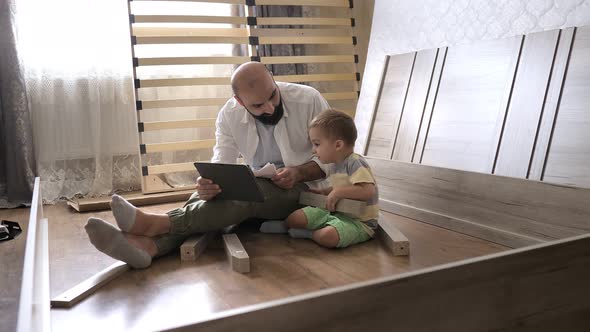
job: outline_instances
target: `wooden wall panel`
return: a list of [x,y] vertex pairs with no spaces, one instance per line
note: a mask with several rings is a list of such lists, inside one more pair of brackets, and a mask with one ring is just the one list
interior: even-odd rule
[[543,177],[544,181],[587,187],[590,187],[590,59],[590,26],[577,28],[573,42],[570,59],[557,116],[554,124],[555,128],[549,149],[545,173]]
[[426,164],[482,172],[491,172],[495,158],[514,75],[520,52],[522,41],[522,35],[507,39],[495,40],[469,45],[460,45],[449,48],[426,143],[422,162]]
[[386,63],[386,70],[383,83],[381,89],[382,92],[375,111],[374,119],[366,154],[370,156],[384,158],[390,158],[395,135],[398,129],[401,114],[405,101],[416,53],[408,53],[390,57]]
[[401,161],[411,161],[414,152],[422,118],[424,112],[432,78],[434,68],[438,53],[438,49],[431,49],[417,52],[415,61],[407,94],[405,105],[402,111],[399,129],[396,135],[393,152],[388,158]]
[[544,102],[559,34],[559,29],[526,35],[511,98],[496,164],[493,174],[526,178],[532,153],[540,117],[542,113]]
[[538,130],[531,162],[528,173],[528,179],[541,180],[544,170],[549,144],[553,131],[555,118],[561,94],[570,54],[575,28],[568,28],[560,31],[558,44],[552,68],[551,77]]

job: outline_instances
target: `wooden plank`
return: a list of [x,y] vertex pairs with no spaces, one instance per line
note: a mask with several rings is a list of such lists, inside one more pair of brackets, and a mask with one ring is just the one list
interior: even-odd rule
[[343,92],[325,93],[321,93],[321,94],[325,99],[329,101],[334,100],[356,100],[358,97],[358,93],[353,91],[349,92]]
[[545,170],[541,180],[568,185],[590,188],[590,94],[587,93],[590,88],[590,38],[590,26],[576,28],[570,57],[563,85],[557,113],[555,118],[553,135],[550,142]]
[[526,35],[525,39],[506,120],[506,124],[503,132],[494,174],[524,178],[527,176],[529,165],[532,155],[535,138],[542,110],[558,39],[559,30],[553,30]]
[[422,119],[432,78],[433,76],[437,53],[437,49],[430,49],[417,52],[407,92],[406,102],[401,112],[400,119],[399,130],[393,144],[389,159],[411,162],[418,137],[420,124]]
[[168,65],[185,65],[208,64],[241,64],[250,61],[250,57],[236,56],[213,56],[209,57],[173,57],[151,58],[138,58],[138,66]]
[[148,174],[158,174],[178,172],[195,171],[195,167],[193,162],[188,162],[186,163],[179,163],[169,164],[155,165],[147,166]]
[[[367,158],[378,183],[380,198],[453,218],[457,221],[463,220],[487,227],[487,231],[480,234],[469,234],[487,240],[496,241],[507,236],[489,236],[489,231],[497,229],[541,241],[548,241],[590,232],[590,224],[587,219],[590,214],[590,189],[569,187],[541,182],[451,169],[386,160]],[[450,226],[451,231],[457,229]]]
[[216,119],[212,118],[213,119],[197,119],[174,121],[168,121],[146,122],[140,122],[140,127],[142,124],[144,132],[145,131],[163,130],[170,129],[196,128],[211,127],[215,127],[215,123]]
[[498,146],[498,142],[504,123],[504,118],[518,58],[520,53],[522,36],[517,36],[506,39],[483,41],[468,45],[457,45],[448,49],[445,61],[444,72],[441,78],[422,159],[423,164],[489,173],[492,171]]
[[184,99],[162,100],[142,100],[142,109],[167,108],[181,107],[202,106],[217,106],[221,107],[223,105],[227,102],[227,98],[202,98],[198,99]]
[[412,163],[421,163],[423,155],[425,143],[427,139],[433,110],[437,96],[441,79],[447,52],[447,47],[443,47],[438,49],[435,66],[428,93],[425,107],[419,129],[418,137],[412,158]]
[[541,239],[527,236],[507,231],[471,221],[437,213],[424,209],[402,204],[384,199],[380,199],[379,206],[382,210],[426,223],[459,233],[483,239],[512,248],[519,248],[534,244],[542,243],[547,241]]
[[256,5],[281,5],[304,6],[311,6],[334,7],[340,7],[347,8],[350,6],[350,2],[347,0],[256,0]]
[[[174,202],[179,202],[186,201],[194,192],[194,190],[184,190],[168,193],[159,193],[146,195],[139,191],[122,194],[125,199],[135,206],[141,206]],[[86,212],[91,211],[106,210],[110,209],[110,205],[111,197],[101,197],[99,198],[75,199],[67,201],[67,205],[79,212]]]
[[232,24],[247,24],[247,17],[227,16],[204,16],[182,15],[153,15],[135,14],[134,19],[136,23],[209,23]]
[[415,57],[415,53],[409,53],[389,57],[374,115],[366,152],[367,156],[383,158],[389,158],[394,138],[398,128],[402,110],[404,105]]
[[[336,205],[336,211],[347,213],[355,215],[363,215],[366,208],[366,203],[361,201],[356,200],[344,199],[340,199]],[[323,208],[325,208],[326,204],[326,195],[317,194],[310,192],[302,192],[299,199],[299,203],[303,205],[313,206]]]
[[[202,77],[200,78],[187,78],[165,79],[141,79],[140,84],[141,88],[162,87],[180,86],[213,85],[230,85],[230,77]],[[287,82],[310,82],[333,81],[339,81],[356,80],[356,73],[335,73],[331,74],[314,74],[292,75],[278,75],[274,76],[276,81]]]
[[350,18],[339,18],[317,17],[310,18],[306,17],[305,18],[293,17],[257,17],[257,22],[259,26],[262,25],[313,25],[344,26],[350,26],[351,22]]
[[352,27],[344,28],[340,27],[340,28],[268,28],[257,28],[251,29],[251,35],[259,37],[349,37],[353,35],[352,31]]
[[249,257],[247,253],[241,243],[238,237],[234,232],[230,234],[223,234],[222,237],[226,253],[231,266],[234,271],[241,273],[246,273],[250,272],[250,262]]
[[205,140],[182,141],[178,142],[164,143],[157,143],[145,144],[146,153],[160,152],[169,151],[176,151],[191,150],[206,149],[211,148],[215,145],[216,141],[215,139],[203,139]]
[[379,227],[377,231],[377,235],[381,240],[389,249],[392,252],[394,256],[406,256],[410,254],[410,243],[407,237],[389,221],[381,218],[379,220]]
[[557,111],[562,94],[562,90],[572,47],[575,28],[567,28],[560,31],[558,43],[556,52],[552,66],[550,79],[545,101],[543,105],[543,110],[536,136],[533,154],[529,167],[527,177],[534,180],[541,180],[543,176],[550,144],[554,128]]
[[261,62],[265,64],[282,64],[305,63],[354,63],[355,59],[354,55],[326,55],[322,56],[277,56],[261,57]]
[[18,310],[17,326],[16,331],[20,332],[31,331],[51,331],[51,325],[49,299],[50,286],[49,277],[48,232],[48,220],[43,217],[43,203],[39,177],[35,178],[28,223],[25,248],[23,262],[22,276],[20,282],[20,292]]
[[417,271],[269,302],[218,314],[211,318],[171,329],[168,331],[192,331],[196,330],[217,331],[259,331],[267,329],[272,316],[272,326],[280,326],[286,331],[318,330],[331,331],[343,330],[350,331],[428,331],[432,330],[443,331],[510,330],[516,327],[533,331],[582,330],[590,324],[590,304],[586,296],[590,290],[590,234],[442,265]]
[[248,37],[247,30],[243,28],[213,28],[179,27],[162,27],[142,26],[132,25],[132,35],[139,37]]
[[218,233],[216,232],[208,232],[206,233],[194,235],[185,240],[180,247],[180,251],[181,261],[195,261],[206,248],[211,241]]
[[205,36],[199,37],[135,37],[136,45],[159,44],[188,44],[195,43],[218,44],[248,44],[249,42],[248,37],[227,37]]
[[108,267],[59,295],[51,299],[51,306],[57,308],[70,308],[90,295],[99,288],[103,286],[111,280],[117,277],[128,270],[129,266],[123,262],[117,262]]
[[311,37],[298,37],[294,36],[286,37],[268,37],[259,37],[259,44],[265,44],[269,45],[278,44],[321,44],[330,45],[339,44],[352,45],[353,40],[351,36],[345,37],[319,37],[315,36]]

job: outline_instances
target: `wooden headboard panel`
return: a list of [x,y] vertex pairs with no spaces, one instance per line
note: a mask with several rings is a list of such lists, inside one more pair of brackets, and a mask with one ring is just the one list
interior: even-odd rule
[[590,26],[547,31],[509,38],[388,56],[365,150],[366,156],[479,172],[525,178],[590,188]]

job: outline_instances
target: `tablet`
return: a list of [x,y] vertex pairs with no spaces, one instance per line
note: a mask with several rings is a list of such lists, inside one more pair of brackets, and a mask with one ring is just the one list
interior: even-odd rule
[[222,191],[215,197],[220,199],[227,200],[249,201],[260,202],[264,202],[264,196],[257,183],[254,175],[251,170],[247,165],[239,164],[229,164],[202,162],[195,162],[194,164],[201,177],[212,180],[215,184],[219,185]]

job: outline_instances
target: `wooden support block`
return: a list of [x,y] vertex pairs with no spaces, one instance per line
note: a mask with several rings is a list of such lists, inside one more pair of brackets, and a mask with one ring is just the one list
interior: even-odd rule
[[125,263],[121,262],[117,262],[108,267],[77,285],[64,292],[51,300],[51,306],[54,307],[69,308],[76,304],[110,281],[129,269],[129,266]]
[[225,234],[222,236],[224,247],[233,270],[240,273],[246,273],[250,271],[250,264],[249,257],[236,234],[232,233],[233,234]]
[[410,245],[409,241],[405,235],[400,231],[390,222],[381,218],[379,221],[379,227],[377,231],[377,235],[386,246],[393,252],[394,256],[404,256],[409,255],[410,251]]
[[199,256],[206,248],[211,241],[217,234],[217,232],[209,232],[201,234],[195,235],[190,237],[181,245],[180,250],[181,261],[195,261]]
[[[336,211],[341,212],[352,214],[358,216],[364,214],[366,207],[366,203],[361,201],[346,199],[340,199],[336,206]],[[326,200],[327,196],[310,192],[301,192],[299,203],[303,205],[313,206],[323,208],[325,208]]]

